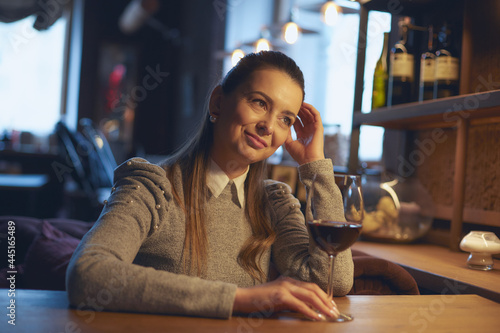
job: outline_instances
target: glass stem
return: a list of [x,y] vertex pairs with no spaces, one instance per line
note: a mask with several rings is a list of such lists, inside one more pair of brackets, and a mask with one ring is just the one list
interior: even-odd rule
[[335,262],[336,255],[329,254],[329,270],[328,283],[328,287],[327,294],[330,299],[333,299],[333,286],[334,266],[334,260]]

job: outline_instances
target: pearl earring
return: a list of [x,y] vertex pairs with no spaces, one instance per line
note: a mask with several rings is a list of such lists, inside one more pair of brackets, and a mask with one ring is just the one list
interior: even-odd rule
[[209,115],[209,118],[210,122],[215,123],[217,119],[217,118],[211,115]]

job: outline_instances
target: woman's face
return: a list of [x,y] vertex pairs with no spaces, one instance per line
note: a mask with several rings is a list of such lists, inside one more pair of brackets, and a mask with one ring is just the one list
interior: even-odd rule
[[230,172],[235,176],[244,172],[249,164],[264,160],[273,154],[285,141],[301,107],[303,99],[303,93],[301,87],[291,78],[287,74],[275,69],[261,69],[253,72],[248,79],[237,87],[232,93],[225,95],[219,86],[212,95],[210,107],[211,115],[217,118],[214,128],[214,144],[212,152],[212,157],[215,161],[229,176]]

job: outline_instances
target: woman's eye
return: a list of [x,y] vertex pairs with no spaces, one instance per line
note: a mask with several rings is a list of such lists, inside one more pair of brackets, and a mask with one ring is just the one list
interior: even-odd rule
[[258,105],[258,106],[262,108],[266,108],[266,102],[260,99],[254,99],[253,102]]
[[289,117],[283,117],[282,121],[288,126],[291,126],[292,124],[292,119]]

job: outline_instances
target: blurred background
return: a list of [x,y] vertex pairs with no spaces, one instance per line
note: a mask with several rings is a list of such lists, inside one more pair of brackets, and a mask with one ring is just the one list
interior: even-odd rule
[[[471,0],[192,0],[178,1],[156,0],[0,0],[0,215],[20,215],[38,217],[65,217],[91,221],[96,219],[113,183],[113,169],[131,156],[140,156],[157,163],[171,153],[192,134],[197,123],[206,112],[206,102],[211,91],[242,55],[265,49],[279,50],[293,58],[304,72],[306,84],[306,100],[320,111],[325,125],[326,155],[333,158],[336,171],[374,175],[376,185],[387,171],[409,178],[417,178],[436,206],[435,218],[443,220],[445,230],[453,216],[462,224],[461,211],[468,222],[497,226],[499,208],[498,185],[488,186],[498,176],[499,149],[482,147],[498,147],[498,108],[500,104],[498,22],[500,2],[491,0],[478,3]],[[419,95],[419,84],[424,84],[420,57],[430,53],[429,59],[445,53],[451,52],[457,74],[450,80],[430,81],[443,95],[423,101]],[[270,176],[292,183],[300,200],[301,190],[293,163],[281,148],[268,162],[276,167]],[[396,75],[393,55],[398,52],[411,55],[414,59],[410,69],[413,82],[409,85],[401,73]],[[411,90],[405,99],[391,99],[389,84]],[[457,133],[457,121],[479,119]],[[474,116],[467,120],[460,111],[466,109]],[[492,92],[473,99],[466,94]],[[380,79],[383,87],[373,83]]]
[[[118,164],[130,155],[167,155],[188,137],[193,125],[200,117],[208,94],[232,65],[233,51],[238,50],[247,53],[263,47],[282,51],[296,60],[306,76],[306,100],[321,110],[326,125],[333,131],[349,135],[351,127],[359,20],[359,2],[337,0],[339,14],[331,15],[327,23],[321,9],[324,2],[313,0],[202,1],[194,0],[180,2],[155,0],[133,1],[114,0],[103,3],[94,0],[80,1],[53,1],[33,2],[44,4],[28,16],[9,23],[0,23],[0,63],[2,112],[0,118],[0,132],[4,141],[10,139],[15,144],[31,144],[38,150],[46,150],[50,143],[46,136],[53,132],[56,123],[62,119],[70,129],[75,129],[80,118],[89,118],[106,135]],[[368,56],[372,71],[381,51],[384,32],[390,31],[391,17],[389,13],[373,12],[375,28],[370,30]],[[361,152],[366,158],[377,159],[381,149],[373,145]],[[53,22],[39,30],[34,27],[35,21],[43,21],[48,16]],[[291,30],[285,38],[282,26],[294,22]],[[268,46],[256,46],[258,39],[267,40]],[[11,10],[21,11],[22,1],[16,5]],[[370,100],[366,99],[366,109],[370,111]],[[3,12],[8,10],[9,5],[3,5]]]
[[[109,169],[133,156],[143,156],[154,162],[160,160],[177,148],[191,133],[205,111],[207,96],[238,59],[238,55],[265,49],[279,50],[294,58],[303,71],[306,79],[306,101],[313,104],[321,111],[334,154],[339,155],[335,165],[345,166],[347,162],[348,138],[351,131],[359,22],[359,2],[337,0],[333,11],[325,13],[324,2],[316,0],[246,0],[183,1],[137,0],[129,1],[117,0],[31,1],[0,2],[0,133],[1,146],[0,173],[10,175],[6,181],[25,188],[30,194],[12,191],[2,196],[2,213],[17,213],[37,215],[86,215],[67,207],[68,194],[75,196],[83,190],[83,198],[111,184]],[[367,56],[372,71],[381,51],[384,32],[390,30],[391,14],[378,12],[373,16],[377,27],[370,36]],[[366,160],[380,160],[382,129],[373,128],[374,136],[360,153]],[[288,157],[281,150],[272,158],[279,163]],[[96,164],[105,164],[101,175],[91,170]],[[35,197],[37,190],[44,190],[48,194]],[[293,25],[285,32],[286,24]],[[30,180],[22,174],[32,175]]]

